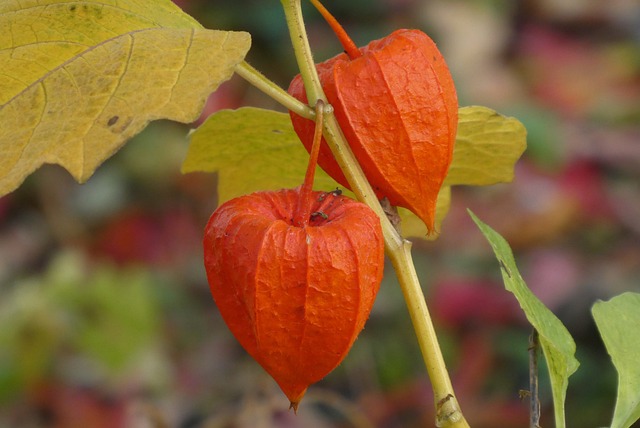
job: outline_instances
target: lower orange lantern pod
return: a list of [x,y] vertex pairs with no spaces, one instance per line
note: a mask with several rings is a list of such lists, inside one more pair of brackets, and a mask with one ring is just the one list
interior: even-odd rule
[[312,192],[311,188],[321,134],[316,131],[317,137],[304,185],[299,188],[268,192],[258,192],[233,199],[220,206],[212,215],[205,229],[204,242],[205,267],[212,295],[228,327],[248,353],[274,378],[291,402],[291,406],[295,411],[309,385],[322,379],[343,360],[367,320],[382,278],[384,257],[384,242],[379,218],[368,206],[334,192]]
[[300,227],[291,223],[300,196],[299,189],[249,194],[229,201],[216,210],[207,224],[204,238],[205,264],[211,292],[228,327],[248,353],[275,379],[295,409],[309,385],[322,379],[343,360],[364,325],[374,302],[382,276],[384,248],[379,219],[366,205],[333,193],[314,192],[311,217],[308,226]]

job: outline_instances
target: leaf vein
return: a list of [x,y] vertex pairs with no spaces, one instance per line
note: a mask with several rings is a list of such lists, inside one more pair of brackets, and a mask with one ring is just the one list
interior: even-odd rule
[[177,84],[180,80],[183,72],[188,64],[191,51],[194,41],[195,35],[195,31],[193,28],[190,33],[189,40],[182,65],[176,73],[175,79],[173,83],[171,84],[170,89],[170,95],[165,105],[170,103],[174,96],[174,92],[176,88]]

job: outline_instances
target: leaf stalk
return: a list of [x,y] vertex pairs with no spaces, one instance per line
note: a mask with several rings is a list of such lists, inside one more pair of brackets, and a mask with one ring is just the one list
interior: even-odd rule
[[301,116],[311,120],[315,120],[315,111],[305,104],[301,102],[265,76],[259,71],[245,61],[241,61],[235,68],[235,72],[249,83],[282,105],[289,110]]

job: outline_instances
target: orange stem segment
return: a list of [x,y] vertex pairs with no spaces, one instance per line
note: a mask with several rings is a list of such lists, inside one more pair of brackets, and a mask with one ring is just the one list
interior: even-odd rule
[[315,173],[321,144],[323,125],[324,101],[318,100],[315,107],[316,116],[315,119],[315,125],[312,148],[311,147],[310,156],[307,169],[303,183],[300,190],[300,195],[296,212],[293,223],[297,226],[304,227],[308,225],[311,213],[311,202],[313,187]]
[[319,0],[309,0],[324,18],[332,29],[339,40],[350,59],[355,59],[363,55],[353,41],[348,35],[344,29],[330,12],[321,4]]

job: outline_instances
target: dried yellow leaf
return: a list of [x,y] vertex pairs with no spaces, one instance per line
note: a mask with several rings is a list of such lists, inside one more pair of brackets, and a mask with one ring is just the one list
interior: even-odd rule
[[4,2],[0,7],[0,63],[4,64],[0,78],[0,194],[6,194],[20,185],[26,176],[45,163],[55,163],[63,166],[80,182],[86,181],[100,164],[152,120],[164,118],[187,123],[197,119],[207,97],[219,84],[232,76],[235,65],[243,59],[250,45],[248,33],[205,30],[193,19],[167,0],[127,2],[112,0],[97,2],[90,1],[30,0]]

